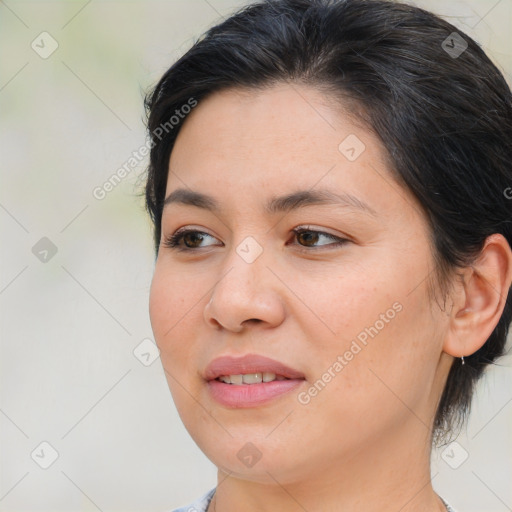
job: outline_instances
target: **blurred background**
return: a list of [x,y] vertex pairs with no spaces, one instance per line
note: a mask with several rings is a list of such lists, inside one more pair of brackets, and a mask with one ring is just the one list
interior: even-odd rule
[[[216,485],[216,470],[186,433],[172,402],[153,338],[148,315],[148,296],[153,267],[151,227],[143,206],[141,179],[148,160],[136,158],[145,143],[143,94],[203,31],[248,2],[231,0],[36,1],[0,0],[0,223],[2,232],[0,286],[1,335],[0,384],[0,511],[165,511],[189,503]],[[460,512],[504,512],[512,510],[512,356],[507,356],[490,369],[479,386],[469,426],[453,445],[433,453],[432,481],[436,490]],[[512,0],[411,1],[442,15],[483,46],[511,83],[512,63]],[[114,187],[105,183],[115,174],[122,177]]]

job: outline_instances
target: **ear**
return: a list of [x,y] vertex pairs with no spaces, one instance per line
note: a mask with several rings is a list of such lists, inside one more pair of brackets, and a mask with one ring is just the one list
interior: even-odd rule
[[493,234],[488,237],[476,262],[463,270],[463,282],[458,286],[453,298],[454,304],[450,314],[449,326],[443,347],[443,351],[455,357],[469,356],[483,346],[495,328],[499,321],[505,306],[508,293],[512,283],[512,251],[506,239],[500,234]]

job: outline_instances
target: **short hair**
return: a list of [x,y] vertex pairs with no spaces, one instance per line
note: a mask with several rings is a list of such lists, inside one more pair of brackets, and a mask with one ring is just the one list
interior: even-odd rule
[[[512,194],[506,195],[512,184],[512,106],[510,89],[501,73],[475,41],[433,13],[406,4],[382,0],[269,0],[250,4],[210,29],[176,62],[171,66],[145,98],[148,131],[152,146],[145,185],[146,206],[154,226],[155,251],[158,255],[162,215],[170,155],[182,122],[165,131],[158,130],[174,113],[192,100],[199,102],[216,91],[231,88],[261,90],[279,83],[301,83],[315,87],[347,109],[382,141],[393,177],[417,198],[429,223],[429,235],[436,268],[431,277],[446,296],[450,276],[475,261],[489,235],[500,232],[512,246]],[[481,348],[465,358],[464,366],[456,358],[452,365],[434,418],[432,434],[437,441],[443,440],[464,423],[469,413],[475,384],[486,366],[503,354],[512,317],[512,301],[509,289],[503,313],[495,329]]]

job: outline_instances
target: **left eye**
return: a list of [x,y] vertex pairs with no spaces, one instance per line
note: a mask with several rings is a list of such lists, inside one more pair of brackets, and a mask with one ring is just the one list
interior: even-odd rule
[[[184,229],[186,230],[179,230],[175,233],[165,238],[163,245],[166,247],[183,251],[193,251],[202,247],[201,242],[207,237],[214,239],[214,237],[204,232],[196,230]],[[301,247],[314,249],[318,247],[316,245],[322,237],[332,243],[327,243],[319,244],[319,247],[328,245],[336,247],[340,246],[350,241],[331,234],[306,228],[297,228],[293,230],[294,236],[298,241]],[[215,245],[214,242],[205,246]],[[184,242],[184,246],[180,243]]]
[[331,234],[315,230],[304,228],[298,228],[293,231],[296,237],[300,244],[306,247],[315,247],[309,244],[317,244],[319,239],[322,237],[334,243],[328,243],[318,244],[321,246],[330,245],[335,246],[339,246],[349,241]]

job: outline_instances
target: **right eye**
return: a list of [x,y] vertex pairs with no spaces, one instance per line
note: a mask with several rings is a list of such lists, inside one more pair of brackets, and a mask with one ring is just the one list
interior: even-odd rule
[[[169,248],[181,251],[189,251],[202,248],[198,245],[207,237],[215,238],[207,233],[198,230],[184,229],[180,229],[171,235],[166,237],[163,243],[163,246]],[[182,241],[185,245],[184,246],[180,245]],[[215,244],[208,244],[205,246],[213,245]]]

